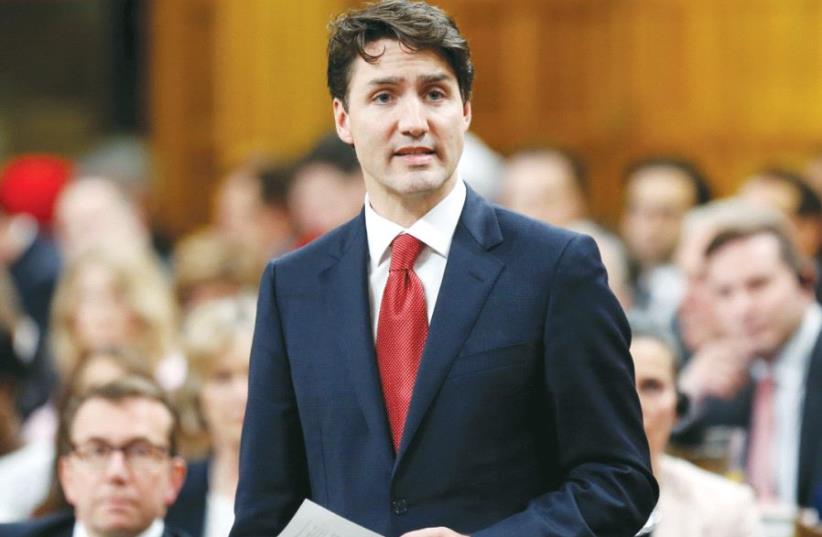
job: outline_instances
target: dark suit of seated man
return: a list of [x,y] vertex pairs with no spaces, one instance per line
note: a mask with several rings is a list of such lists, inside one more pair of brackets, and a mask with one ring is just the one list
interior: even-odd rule
[[138,378],[125,378],[89,391],[69,402],[64,415],[65,432],[59,443],[58,475],[67,499],[75,512],[56,515],[21,523],[0,525],[0,535],[7,537],[180,537],[185,535],[165,526],[163,519],[167,507],[175,500],[185,476],[185,462],[175,455],[176,416],[160,388],[149,381]]
[[280,532],[306,497],[384,536],[447,537],[633,536],[646,520],[657,499],[627,345],[630,334],[622,311],[610,290],[593,240],[493,207],[463,184],[456,170],[471,117],[470,90],[472,70],[466,42],[443,11],[419,2],[389,1],[349,13],[334,23],[329,44],[329,81],[338,136],[355,147],[367,190],[366,207],[360,216],[300,250],[272,262],[265,270],[259,296],[232,537],[269,537]]

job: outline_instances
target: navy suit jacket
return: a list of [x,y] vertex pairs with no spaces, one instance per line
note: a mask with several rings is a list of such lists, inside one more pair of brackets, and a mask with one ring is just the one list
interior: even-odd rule
[[[799,442],[797,492],[797,503],[802,506],[813,506],[816,492],[822,485],[822,332],[813,347],[805,383],[805,391],[801,422],[801,430]],[[737,426],[749,431],[752,415],[753,403],[756,386],[754,380],[750,380],[730,401],[711,397],[702,404],[698,414],[682,425],[674,440],[681,444],[690,444],[701,441],[705,430],[713,426]]]
[[628,347],[629,331],[622,310],[608,289],[604,270],[592,239],[547,226],[490,205],[470,189],[453,240],[428,335],[399,452],[394,454],[379,381],[368,295],[368,253],[364,214],[296,252],[269,263],[263,275],[252,351],[248,402],[243,433],[234,537],[271,537],[281,531],[305,497],[387,537],[424,527],[443,526],[478,536],[632,536],[645,523],[659,493],[651,472]]
[[173,505],[169,507],[165,519],[166,523],[176,528],[182,529],[192,537],[201,537],[204,531],[209,485],[209,473],[211,458],[188,463],[185,482]]

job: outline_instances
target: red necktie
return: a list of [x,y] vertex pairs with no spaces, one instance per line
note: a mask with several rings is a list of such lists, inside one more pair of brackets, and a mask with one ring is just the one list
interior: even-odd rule
[[393,240],[389,274],[382,298],[377,329],[376,348],[382,388],[395,451],[399,450],[406,418],[410,404],[416,377],[428,332],[427,308],[422,283],[413,270],[415,260],[424,246],[419,240],[408,234],[401,234]]
[[774,381],[772,375],[769,373],[759,381],[755,391],[751,429],[751,437],[748,456],[748,480],[756,492],[760,502],[767,503],[773,501],[776,495],[773,470],[773,450],[776,432],[774,418]]

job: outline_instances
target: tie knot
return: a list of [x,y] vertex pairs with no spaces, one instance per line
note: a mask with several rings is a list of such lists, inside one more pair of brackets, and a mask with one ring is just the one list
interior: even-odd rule
[[416,238],[408,234],[400,234],[393,240],[392,245],[390,271],[403,270],[412,270],[416,259],[423,247],[423,243]]

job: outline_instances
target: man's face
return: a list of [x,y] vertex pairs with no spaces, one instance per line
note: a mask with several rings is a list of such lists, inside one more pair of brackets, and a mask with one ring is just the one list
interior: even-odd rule
[[714,298],[717,317],[725,332],[730,336],[736,336],[752,343],[755,355],[771,359],[798,327],[805,310],[811,299],[811,293],[801,285],[795,273],[781,258],[778,240],[772,235],[763,233],[728,242],[709,257],[707,263],[707,273],[708,283]]
[[471,110],[469,103],[463,104],[455,74],[446,61],[435,52],[428,50],[413,52],[403,49],[396,40],[382,39],[366,45],[368,54],[382,55],[372,64],[357,56],[351,67],[347,110],[339,99],[334,100],[334,114],[338,134],[343,141],[353,144],[363,171],[366,188],[376,208],[399,204],[404,206],[424,200],[437,202],[450,192],[456,179],[455,171],[463,149],[464,134],[470,124]]
[[627,190],[625,214],[623,218],[622,227],[623,236],[631,253],[641,265],[646,267],[667,262],[677,243],[683,216],[696,202],[694,190],[691,184],[681,171],[669,166],[656,166],[642,169],[630,179]]
[[167,507],[175,500],[185,474],[185,463],[179,458],[161,455],[140,461],[126,459],[123,451],[112,451],[109,457],[95,462],[92,457],[81,456],[82,452],[91,447],[105,445],[119,447],[141,442],[168,450],[172,419],[165,407],[159,402],[142,398],[131,398],[115,402],[92,397],[78,409],[69,437],[76,451],[61,457],[59,464],[59,477],[69,503],[74,506],[76,517],[94,536],[133,536],[143,532],[155,519],[164,517]]

